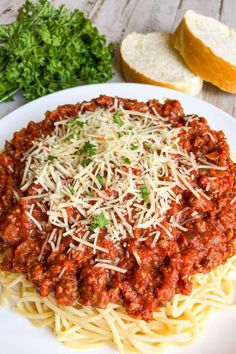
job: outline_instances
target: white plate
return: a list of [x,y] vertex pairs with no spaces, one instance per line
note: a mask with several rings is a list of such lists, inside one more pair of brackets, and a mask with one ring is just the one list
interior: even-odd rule
[[[70,103],[74,103],[84,100],[89,100],[102,94],[106,94],[111,96],[116,95],[122,97],[136,98],[143,101],[153,98],[162,99],[167,98],[178,99],[181,103],[184,109],[187,114],[196,113],[207,118],[210,125],[213,129],[225,131],[231,150],[236,152],[236,141],[235,137],[236,127],[236,120],[216,107],[198,99],[172,90],[154,86],[147,85],[129,84],[119,83],[121,84],[107,84],[84,86],[74,88],[58,92],[41,98],[27,104],[16,110],[0,120],[0,148],[3,147],[5,139],[10,139],[13,133],[23,127],[25,127],[30,120],[38,121],[43,119],[45,111],[54,109],[59,105]],[[50,354],[76,354],[75,350],[71,350],[58,343],[48,329],[41,329],[33,327],[26,319],[19,315],[8,309],[0,309],[0,354],[13,354],[17,353],[24,354]],[[208,321],[205,333],[199,336],[196,342],[191,346],[184,348],[168,348],[167,354],[235,354],[236,340],[235,332],[236,318],[236,310],[216,312]],[[76,351],[80,354],[107,354],[116,353],[112,348],[103,348],[86,351]]]

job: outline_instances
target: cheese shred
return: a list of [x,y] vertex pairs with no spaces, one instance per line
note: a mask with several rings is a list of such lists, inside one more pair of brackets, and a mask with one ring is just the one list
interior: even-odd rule
[[[108,253],[105,248],[99,245],[101,239],[99,229],[105,227],[107,232],[106,237],[114,243],[122,243],[134,237],[134,227],[144,230],[150,228],[156,235],[151,242],[154,248],[162,234],[172,239],[171,226],[176,227],[183,231],[188,230],[176,221],[166,220],[170,226],[166,227],[162,222],[170,209],[173,202],[180,203],[182,191],[188,189],[197,199],[204,198],[208,199],[208,195],[202,190],[197,190],[191,177],[192,170],[213,168],[223,170],[223,167],[196,160],[193,153],[188,154],[179,144],[179,136],[183,127],[175,128],[158,115],[142,112],[126,110],[116,102],[113,108],[117,113],[99,108],[92,112],[81,113],[73,119],[67,119],[55,122],[55,130],[53,135],[44,136],[40,140],[36,141],[23,158],[25,163],[21,186],[23,192],[34,185],[41,185],[32,196],[24,197],[26,201],[33,202],[42,210],[46,210],[49,223],[60,230],[47,240],[53,250],[58,251],[63,238],[69,236],[79,244],[78,249],[84,246],[92,248],[95,255],[98,251]],[[32,213],[27,211],[27,215],[39,230],[43,229],[41,224]],[[99,220],[95,238],[91,229],[95,220]],[[136,250],[134,256],[138,265],[142,262]],[[74,221],[73,213],[78,215],[78,222]],[[82,225],[83,229],[78,237],[78,228]],[[120,265],[114,264],[113,269],[118,269]],[[184,130],[190,129],[185,125]],[[72,248],[76,247],[72,241]]]

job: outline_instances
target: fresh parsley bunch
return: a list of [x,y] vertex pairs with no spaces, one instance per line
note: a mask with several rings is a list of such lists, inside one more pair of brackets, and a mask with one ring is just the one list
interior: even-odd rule
[[59,9],[55,9],[48,0],[40,0],[34,4],[30,1],[26,0],[25,4],[19,9],[17,18],[15,22],[8,25],[0,25],[0,102],[10,100],[15,92],[22,89],[24,97],[30,100],[49,93],[62,89],[68,88],[83,83],[97,83],[106,81],[112,77],[112,47],[106,45],[106,40],[105,36],[99,34],[98,30],[93,26],[90,20],[85,18],[82,12],[77,9],[70,13],[63,4]]

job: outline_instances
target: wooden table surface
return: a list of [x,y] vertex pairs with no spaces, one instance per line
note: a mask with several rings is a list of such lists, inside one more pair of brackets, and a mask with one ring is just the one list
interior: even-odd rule
[[[114,42],[117,48],[114,60],[115,77],[110,81],[115,82],[122,82],[124,80],[120,71],[119,60],[119,44],[124,36],[133,31],[147,33],[147,32],[160,31],[173,32],[187,9],[193,9],[202,13],[213,17],[232,27],[236,28],[236,0],[86,0],[50,0],[55,6],[65,3],[68,8],[78,8],[84,12],[93,22],[103,34],[107,35],[108,41]],[[215,105],[235,117],[236,117],[236,95],[226,93],[222,91],[210,84],[204,82],[204,87],[199,97]],[[23,4],[25,0],[1,0],[0,15],[0,23],[8,23],[13,21],[17,12],[17,8]],[[0,104],[0,118],[21,105],[25,102],[21,95],[16,95],[14,102]]]

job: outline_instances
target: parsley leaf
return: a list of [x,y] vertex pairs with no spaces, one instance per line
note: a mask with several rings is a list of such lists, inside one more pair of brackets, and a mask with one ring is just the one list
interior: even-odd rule
[[119,126],[123,126],[124,125],[124,121],[120,118],[120,114],[122,114],[120,112],[116,112],[113,116],[113,121],[119,125]]
[[103,178],[99,175],[97,175],[96,178],[98,181],[101,187],[103,187],[104,183]]
[[96,152],[96,145],[93,144],[88,141],[87,141],[84,146],[80,151],[81,153],[85,153],[90,156],[94,155]]
[[100,214],[93,217],[90,225],[90,230],[93,231],[97,229],[98,228],[102,228],[108,225],[108,221],[104,215],[103,213]]
[[85,123],[75,118],[76,119],[71,120],[68,124],[69,127],[72,128],[76,126],[79,126],[80,128],[84,128],[83,127]]
[[131,160],[129,158],[125,157],[123,159],[124,163],[130,165],[131,164]]
[[56,158],[58,157],[49,155],[48,158],[49,161],[52,161],[58,159]]
[[82,12],[77,9],[70,11],[63,5],[57,8],[54,7],[49,0],[39,0],[35,2],[26,0],[23,6],[18,10],[18,14],[15,22],[5,25],[0,25],[0,102],[6,101],[11,99],[13,94],[21,89],[25,98],[31,100],[52,92],[86,83],[90,84],[104,82],[108,80],[112,77],[112,54],[113,50],[112,45],[107,45],[105,36],[100,34],[97,29],[90,20],[86,18]]
[[147,187],[148,186],[144,186],[141,190],[141,192],[142,198],[144,202],[147,202],[149,197],[150,193]]
[[76,137],[79,137],[80,132],[74,132],[68,136],[64,139],[65,142],[70,141],[73,139],[76,139]]
[[118,139],[119,138],[120,138],[125,135],[125,132],[117,132]]
[[72,187],[70,190],[71,195],[72,194],[76,193],[75,192],[75,191]]
[[153,152],[154,151],[150,143],[146,143],[146,141],[143,145],[146,151],[151,152]]
[[130,148],[132,151],[137,150],[138,146],[132,143],[130,146]]
[[93,159],[87,159],[83,160],[80,164],[81,165],[84,167],[88,166],[90,162],[91,164],[92,160]]

